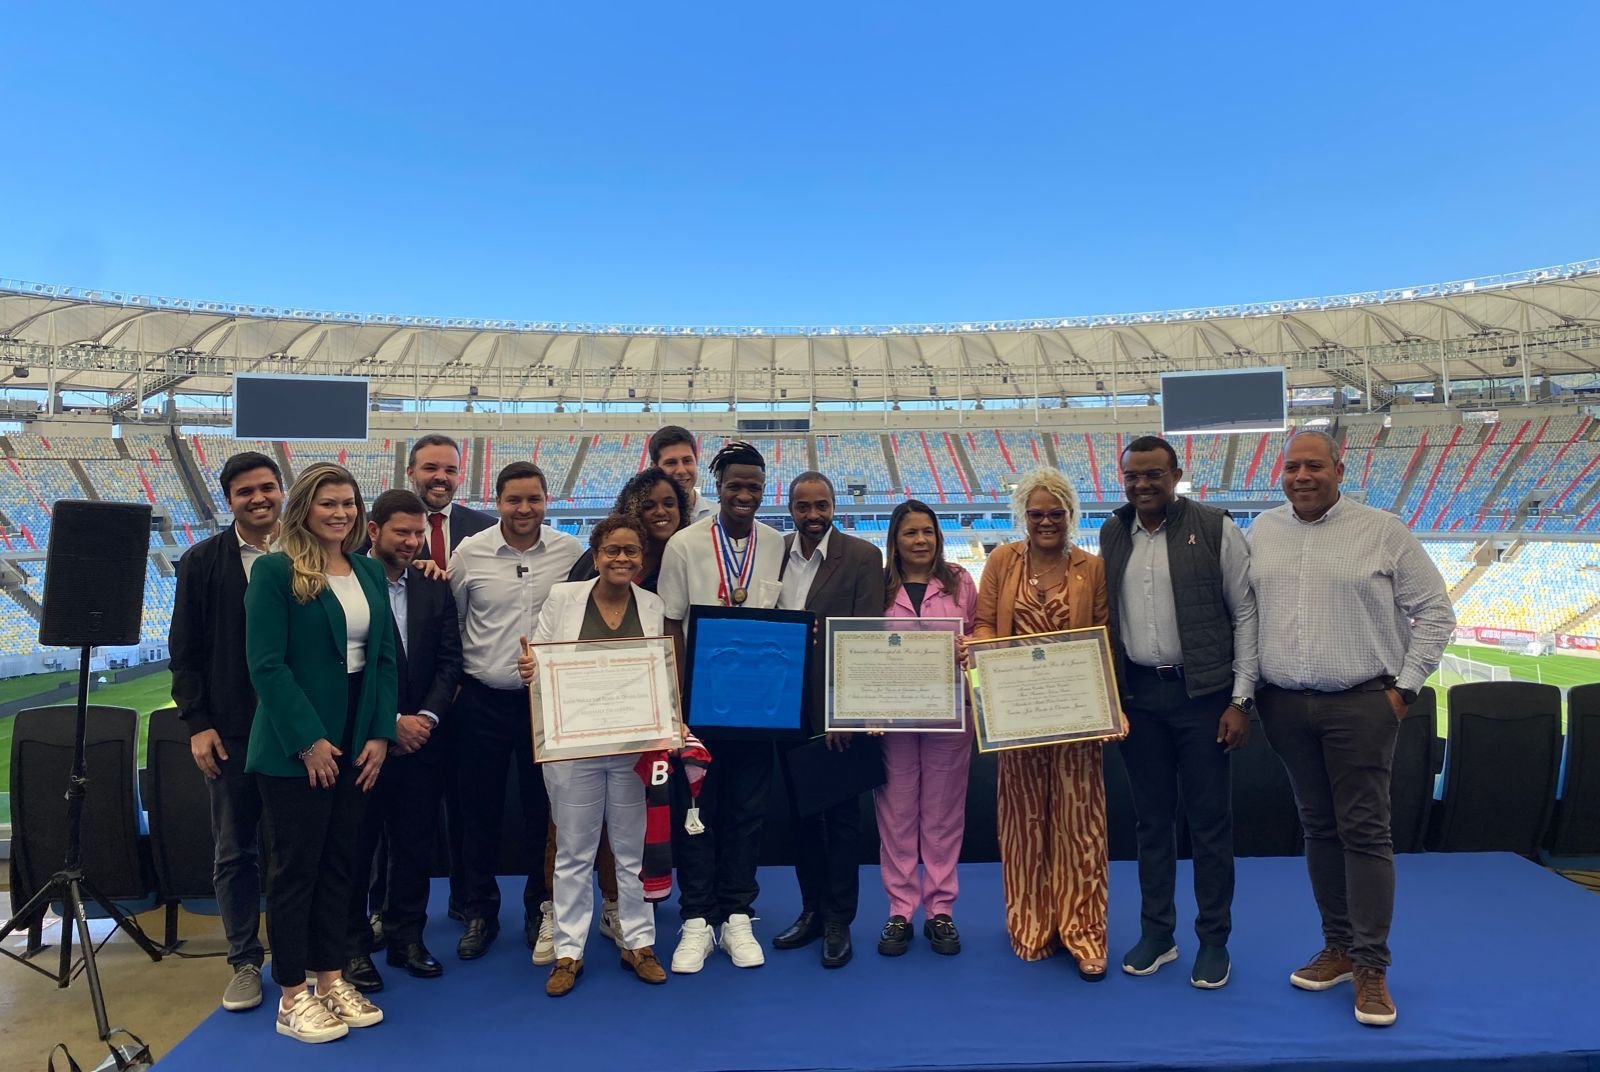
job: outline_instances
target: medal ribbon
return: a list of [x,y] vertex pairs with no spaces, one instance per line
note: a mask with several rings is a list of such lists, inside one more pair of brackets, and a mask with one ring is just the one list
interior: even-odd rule
[[[753,523],[744,551],[740,552],[735,547],[733,541],[724,530],[718,517],[711,527],[717,558],[719,577],[718,599],[725,605],[732,605],[732,590],[742,588],[748,593],[755,558],[756,530]],[[730,588],[729,582],[730,576],[734,582]]]

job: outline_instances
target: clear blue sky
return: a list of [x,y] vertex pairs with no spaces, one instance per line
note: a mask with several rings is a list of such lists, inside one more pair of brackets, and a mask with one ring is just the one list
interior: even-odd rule
[[825,324],[1041,316],[1153,309],[1417,284],[1600,255],[1600,99],[1585,52],[1600,27],[1600,4],[1266,4],[1244,7],[1045,3],[549,4],[394,3],[366,8],[325,0],[318,4],[7,5],[0,87],[8,137],[0,168],[0,276],[182,296],[360,311],[676,324]]

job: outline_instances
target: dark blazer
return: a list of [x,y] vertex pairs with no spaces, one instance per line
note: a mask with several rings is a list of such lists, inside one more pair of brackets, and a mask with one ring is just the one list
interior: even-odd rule
[[[454,551],[464,537],[473,535],[498,523],[496,516],[465,506],[458,502],[452,502],[449,512],[449,528],[450,552]],[[431,553],[426,535],[423,546],[417,557],[421,559],[431,558]]]
[[407,571],[405,584],[406,596],[407,636],[403,646],[397,641],[395,648],[398,670],[397,714],[413,714],[426,709],[446,723],[462,673],[463,660],[456,609],[448,581],[428,579],[416,569]]
[[[804,609],[817,614],[818,630],[812,641],[818,648],[813,659],[811,720],[813,733],[824,733],[827,706],[826,687],[826,636],[825,619],[832,617],[882,617],[884,613],[883,559],[878,549],[869,542],[846,534],[835,527],[828,539],[828,553],[819,566],[808,593]],[[784,556],[780,579],[790,563],[789,553],[797,534],[789,533],[784,536]]]
[[[311,602],[300,604],[291,592],[289,558],[281,552],[264,556],[255,563],[245,598],[247,664],[258,698],[246,760],[247,771],[281,777],[306,776],[298,752],[324,737],[342,748],[348,719],[345,616],[337,597],[327,587]],[[370,615],[365,671],[351,739],[357,751],[372,738],[394,739],[397,704],[396,642],[383,569],[377,561],[352,553],[348,559],[367,597]]]
[[169,635],[172,697],[191,735],[214,728],[223,738],[236,739],[248,737],[257,701],[245,661],[245,577],[238,538],[231,524],[229,528],[191,546],[180,559],[177,568],[177,588]]

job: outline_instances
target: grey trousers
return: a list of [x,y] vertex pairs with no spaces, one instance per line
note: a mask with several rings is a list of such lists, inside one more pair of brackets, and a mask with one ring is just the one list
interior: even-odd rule
[[1392,918],[1395,886],[1391,824],[1390,781],[1398,724],[1381,682],[1375,680],[1339,693],[1297,692],[1263,684],[1257,695],[1264,733],[1285,766],[1293,788],[1304,833],[1308,871],[1321,918],[1326,946],[1347,951],[1356,966],[1388,968],[1391,958],[1387,941]]

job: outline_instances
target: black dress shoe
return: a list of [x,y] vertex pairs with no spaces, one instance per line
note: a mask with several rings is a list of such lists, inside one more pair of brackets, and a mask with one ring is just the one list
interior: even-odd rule
[[903,915],[893,915],[885,924],[879,938],[877,948],[879,953],[886,956],[899,956],[904,954],[908,949],[913,936],[913,932],[909,922]]
[[343,978],[362,993],[371,993],[381,991],[384,987],[383,981],[370,956],[360,955],[349,960],[342,970]]
[[853,954],[849,926],[842,923],[826,923],[822,951],[822,963],[825,968],[839,968],[851,961]]
[[955,955],[960,953],[961,949],[960,937],[951,917],[947,914],[941,913],[925,920],[923,932],[934,952],[943,955]]
[[433,978],[442,975],[442,965],[420,941],[389,948],[386,958],[388,965],[404,968],[411,976],[419,978]]
[[498,922],[482,918],[474,918],[467,922],[465,931],[458,943],[458,957],[466,961],[482,957],[498,935],[499,929]]
[[465,923],[465,918],[463,910],[457,902],[452,900],[448,903],[447,912],[447,917],[451,920],[458,922]]
[[814,911],[804,910],[789,928],[778,935],[771,941],[775,949],[794,949],[803,947],[823,936],[824,928],[822,919]]
[[376,951],[386,946],[385,932],[381,914],[375,912],[369,917],[370,935],[370,941],[369,950]]

